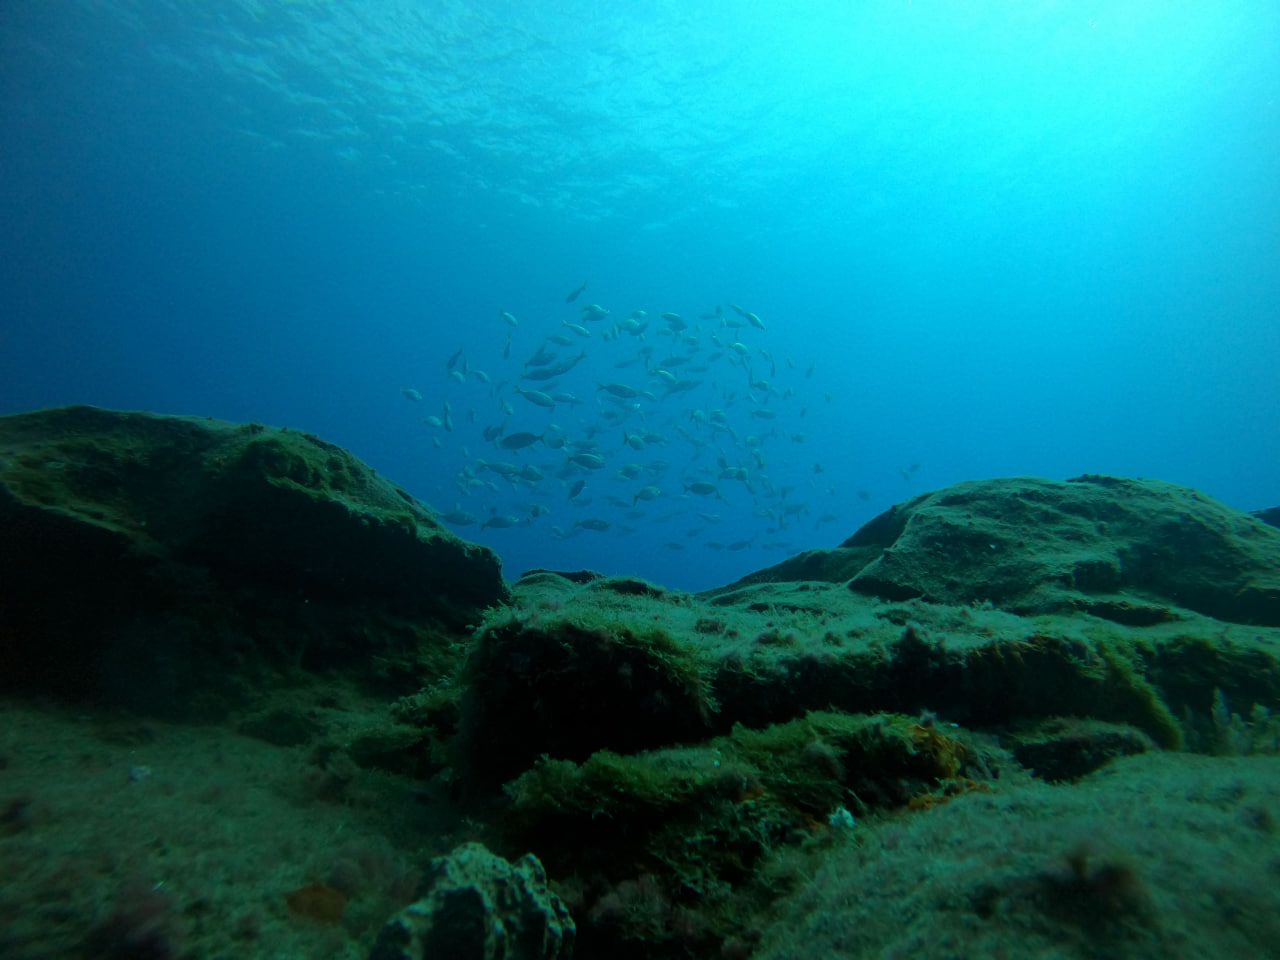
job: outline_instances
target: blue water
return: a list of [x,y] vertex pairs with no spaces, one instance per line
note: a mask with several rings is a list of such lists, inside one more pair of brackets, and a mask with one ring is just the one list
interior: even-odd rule
[[[1280,6],[1270,0],[1183,2],[634,2],[137,2],[6,0],[0,17],[0,413],[75,402],[290,425],[340,443],[438,509],[522,517],[520,527],[457,531],[499,550],[509,578],[534,565],[633,573],[690,590],[722,583],[808,547],[833,545],[895,501],[966,478],[1108,472],[1183,482],[1244,510],[1280,504]],[[612,311],[583,342],[589,356],[557,385],[587,402],[547,411],[468,372],[462,384],[447,375],[450,356],[503,381],[588,302]],[[560,425],[572,441],[595,435],[606,462],[572,503],[562,450],[496,451],[480,430],[506,421],[508,432]],[[654,361],[676,354],[708,367],[698,388],[666,399]],[[697,316],[732,303],[758,315],[768,329],[725,327]],[[476,460],[538,465],[546,479],[514,487]],[[635,309],[648,312],[645,338],[602,336]],[[620,382],[652,394],[615,406],[597,383]],[[662,311],[682,314],[696,343],[663,335]],[[639,451],[622,445],[624,431],[665,434]],[[723,499],[683,493],[692,481],[717,483]],[[649,484],[663,493],[626,516],[637,490]],[[719,410],[733,432],[713,431],[697,416]],[[451,403],[453,431],[425,424]],[[614,476],[627,462],[646,469],[634,480]],[[573,526],[584,518],[608,521],[604,533]],[[614,368],[653,346],[649,364]],[[490,486],[459,484],[464,469]]]

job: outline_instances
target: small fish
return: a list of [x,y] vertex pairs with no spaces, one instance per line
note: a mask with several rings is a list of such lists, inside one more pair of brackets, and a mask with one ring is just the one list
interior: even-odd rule
[[424,399],[418,390],[411,388],[402,388],[401,393],[407,399],[414,402],[420,402]]
[[449,377],[459,383],[465,384],[466,380],[466,375],[462,370],[456,369],[449,372]]
[[488,462],[482,459],[478,459],[477,464],[479,469],[487,469],[507,479],[513,479],[520,474],[520,468],[513,464],[500,461],[492,462]]
[[443,422],[439,417],[433,415],[423,418],[423,422],[429,426],[434,427],[441,427]]
[[525,431],[505,435],[500,441],[498,445],[504,449],[517,450],[528,447],[542,440],[544,435]]
[[664,399],[674,394],[688,392],[697,388],[703,382],[700,380],[678,380],[668,385],[664,395]]
[[605,467],[605,458],[597,454],[586,452],[579,452],[570,456],[569,460],[574,463],[587,469],[595,470]]
[[748,312],[745,317],[751,325],[761,330],[766,330],[767,328],[761,319],[755,313]]
[[507,311],[502,311],[500,315],[503,320],[510,326],[514,328],[518,326],[518,320],[513,314]]
[[596,303],[592,303],[581,308],[584,315],[583,319],[587,321],[598,321],[609,315],[610,311]]
[[587,288],[587,283],[585,280],[582,285],[577,288],[567,295],[565,299],[565,303],[573,303]]
[[720,493],[716,485],[705,481],[694,481],[696,482],[683,484],[684,491],[693,493],[700,496],[713,496],[720,497]]
[[546,505],[539,503],[530,503],[527,508],[531,518],[534,518],[549,513],[550,509]]
[[479,520],[475,515],[460,509],[455,509],[440,515],[445,522],[455,526],[465,526],[474,524]]
[[623,437],[624,444],[629,446],[636,450],[643,450],[645,447],[645,441],[642,435],[635,433],[628,433],[624,430]]
[[582,337],[591,337],[592,335],[588,329],[580,325],[564,321],[561,325]]
[[521,470],[519,475],[521,479],[531,484],[535,484],[541,481],[544,477],[543,473],[536,467],[532,465],[525,465]]
[[463,353],[463,348],[459,348],[449,359],[447,362],[447,370],[453,370]]
[[605,391],[614,396],[625,399],[629,399],[637,397],[641,395],[639,391],[624,384],[616,383],[611,383],[607,384],[599,383],[597,389]]
[[525,362],[525,367],[537,367],[544,366],[553,362],[558,357],[557,353],[549,350],[543,345],[536,353]]
[[552,397],[545,393],[539,391],[525,390],[517,385],[513,387],[515,392],[532,403],[539,406],[550,409],[556,407],[556,402]]
[[601,519],[589,518],[588,519],[576,521],[573,527],[599,532],[607,531],[610,527],[610,522]]
[[652,485],[641,488],[633,497],[633,505],[640,500],[651,501],[661,496],[661,491],[659,487]]
[[586,481],[580,478],[574,482],[568,493],[567,499],[571,500],[581,493],[585,486]]
[[559,334],[550,334],[545,339],[560,346],[571,346],[575,342],[572,338]]
[[483,437],[486,442],[492,442],[502,435],[505,429],[505,421],[504,423],[483,428]]
[[492,527],[501,529],[514,527],[529,522],[523,518],[513,515],[494,515],[479,525],[481,530]]

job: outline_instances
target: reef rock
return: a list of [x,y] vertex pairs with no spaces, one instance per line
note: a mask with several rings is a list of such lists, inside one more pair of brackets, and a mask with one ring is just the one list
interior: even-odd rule
[[571,960],[576,934],[574,922],[558,896],[549,891],[545,872],[536,856],[528,853],[513,864],[489,852],[482,844],[472,842],[459,846],[446,857],[433,859],[423,884],[420,899],[391,919],[381,933],[368,960],[548,960]]
[[220,682],[229,690],[236,668],[261,667],[263,662],[322,667],[368,661],[393,633],[403,644],[432,625],[443,631],[461,628],[508,593],[495,554],[457,538],[437,522],[431,510],[340,448],[312,435],[281,428],[75,406],[0,417],[0,601],[0,635],[5,636],[3,682],[16,689],[92,697],[137,708],[170,709]]
[[1280,532],[1261,518],[1231,509],[1189,488],[1158,481],[1087,475],[1064,482],[1025,477],[965,482],[907,500],[873,519],[833,551],[814,551],[746,578],[735,585],[798,580],[846,581],[852,591],[890,601],[915,599],[944,604],[988,603],[1018,615],[1085,612],[1119,623],[1138,625],[1178,619],[1182,610],[1234,623],[1280,626]]

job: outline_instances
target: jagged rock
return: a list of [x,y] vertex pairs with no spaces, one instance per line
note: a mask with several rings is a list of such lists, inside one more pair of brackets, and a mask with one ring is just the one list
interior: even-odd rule
[[419,900],[392,918],[383,929],[368,960],[571,960],[576,936],[574,921],[558,897],[548,889],[545,871],[537,858],[528,853],[513,864],[492,854],[480,843],[465,843],[445,857],[433,859],[422,886]]
[[266,662],[319,667],[369,661],[373,648],[418,640],[429,623],[456,630],[508,595],[497,558],[490,550],[463,542],[438,523],[428,508],[337,446],[308,434],[265,426],[75,406],[0,417],[0,631],[6,640],[2,683],[18,689],[97,698],[141,709],[185,708],[220,684],[225,695],[241,683],[232,674]]

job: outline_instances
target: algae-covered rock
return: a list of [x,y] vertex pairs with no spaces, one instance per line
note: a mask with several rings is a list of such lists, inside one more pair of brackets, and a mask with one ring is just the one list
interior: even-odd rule
[[1080,610],[1120,622],[1144,623],[1177,618],[1177,607],[1232,622],[1280,626],[1280,531],[1188,488],[1161,482],[1089,475],[1065,482],[1026,478],[966,482],[914,498],[889,510],[840,546],[845,549],[874,546],[882,553],[849,581],[851,590],[893,600],[917,597],[941,603],[984,601],[1022,613]]
[[974,791],[938,808],[861,832],[856,841],[832,846],[819,861],[808,864],[802,884],[769,920],[752,956],[760,960],[809,960],[814,957],[908,957],[929,960],[988,957],[1135,960],[1163,957],[1206,958],[1274,958],[1280,938],[1280,891],[1275,882],[1280,767],[1273,758],[1219,759],[1156,752],[1120,759],[1077,784],[1054,786],[1038,781],[1001,782],[993,792]]
[[102,697],[153,710],[218,682],[231,686],[227,671],[250,662],[369,659],[371,650],[387,643],[384,627],[394,625],[404,639],[431,623],[454,629],[476,620],[483,609],[507,596],[497,557],[490,550],[463,542],[438,523],[429,509],[337,446],[312,435],[263,426],[74,406],[0,418],[0,594],[0,632],[5,638],[5,684]]
[[558,896],[548,889],[546,874],[537,858],[528,853],[513,864],[494,855],[479,843],[467,843],[431,863],[417,901],[387,922],[368,960],[571,960],[575,941],[575,924]]
[[519,774],[543,754],[580,761],[602,747],[628,752],[706,736],[714,708],[699,649],[673,633],[679,628],[652,613],[674,608],[658,598],[663,592],[632,578],[593,580],[566,597],[559,584],[533,581],[542,601],[495,613],[480,630],[465,671],[468,685],[461,742],[472,784],[492,788]]
[[1102,767],[1118,757],[1140,754],[1156,749],[1156,745],[1147,735],[1132,727],[1083,718],[1051,718],[1007,737],[1015,759],[1038,777],[1053,783],[1076,780]]

